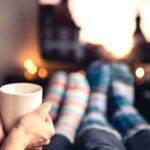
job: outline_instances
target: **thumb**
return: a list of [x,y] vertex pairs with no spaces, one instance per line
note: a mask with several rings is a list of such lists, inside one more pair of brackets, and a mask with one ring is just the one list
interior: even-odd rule
[[37,111],[44,119],[48,116],[47,115],[51,109],[51,103],[50,102],[46,102],[42,104],[37,110]]

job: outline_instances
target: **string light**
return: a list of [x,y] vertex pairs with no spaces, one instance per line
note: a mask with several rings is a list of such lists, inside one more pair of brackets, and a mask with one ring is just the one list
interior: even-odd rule
[[26,59],[24,62],[24,66],[26,70],[27,68],[28,73],[30,73],[32,75],[36,74],[38,69],[37,67],[31,59]]
[[24,62],[24,66],[27,70],[33,67],[34,64],[32,60],[30,59],[26,59]]
[[29,80],[33,80],[34,78],[35,77],[26,70],[24,73],[24,75],[25,79]]
[[37,66],[33,64],[33,66],[32,67],[28,69],[28,72],[33,75],[37,73]]
[[28,58],[28,60],[27,58],[24,62],[25,73],[24,71],[24,77],[28,80],[32,80],[36,75],[37,73],[39,77],[42,78],[46,78],[48,76],[48,72],[46,68],[42,67],[38,69],[38,67],[34,64],[33,60]]
[[39,68],[38,72],[38,76],[41,78],[46,78],[48,76],[48,72],[47,69],[43,68]]
[[143,78],[145,74],[145,72],[143,68],[141,67],[140,67],[136,69],[135,74],[137,78]]
[[78,73],[83,74],[81,75],[86,76],[86,72],[83,70],[79,70]]

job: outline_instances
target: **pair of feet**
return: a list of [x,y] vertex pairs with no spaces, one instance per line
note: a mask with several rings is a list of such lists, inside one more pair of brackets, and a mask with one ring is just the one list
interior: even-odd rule
[[[82,122],[81,123],[79,131],[80,134],[87,129],[94,128],[100,129],[116,135],[119,139],[119,136],[118,131],[122,136],[125,141],[126,140],[131,137],[135,134],[144,129],[149,128],[148,124],[147,123],[143,117],[141,116],[133,105],[134,101],[134,80],[129,68],[126,64],[116,63],[108,64],[100,61],[96,61],[88,68],[87,73],[87,78],[89,82],[91,89],[90,97],[89,99],[89,103],[86,114]],[[118,132],[115,131],[117,130]]]
[[[118,136],[118,135],[113,128],[117,129],[123,136],[131,136],[130,133],[134,133],[134,129],[136,132],[143,127],[142,126],[147,124],[146,122],[133,106],[134,91],[133,86],[134,81],[129,69],[126,65],[120,64],[107,64],[100,61],[96,61],[90,65],[90,66],[87,70],[87,79],[82,75],[77,73],[73,73],[68,76],[63,72],[56,73],[52,78],[51,82],[46,95],[47,100],[51,101],[53,107],[52,108],[51,115],[54,120],[58,119],[58,120],[55,126],[57,134],[65,135],[72,143],[80,123],[80,127],[78,133],[80,134],[87,129],[92,128],[97,128],[101,130],[106,130]],[[107,115],[108,113],[111,124],[107,122]],[[89,91],[89,84],[90,86],[90,94]],[[61,104],[62,105],[61,110],[60,109]],[[128,131],[132,130],[132,132]]]
[[133,106],[134,98],[134,80],[129,68],[126,64],[116,63],[108,64],[100,61],[96,61],[88,68],[87,73],[87,78],[91,87],[90,102],[88,111],[90,111],[90,109],[94,109],[93,106],[96,108],[99,107],[98,111],[106,118],[111,122],[113,121],[113,117],[121,107],[122,105],[125,106]]

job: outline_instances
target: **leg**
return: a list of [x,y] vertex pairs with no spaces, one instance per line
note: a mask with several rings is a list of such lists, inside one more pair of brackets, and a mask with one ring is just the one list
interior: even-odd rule
[[[150,146],[149,142],[146,141],[150,139],[150,132],[150,128],[147,122],[139,113],[133,105],[134,94],[134,90],[133,85],[134,81],[129,69],[126,65],[120,64],[112,64],[112,74],[111,93],[111,97],[109,103],[111,106],[110,110],[112,115],[111,117],[111,121],[115,128],[122,134],[124,142],[126,143],[126,147],[130,150],[139,150],[137,149],[144,150],[148,150]],[[144,144],[144,143],[148,143],[147,144],[146,148]],[[143,142],[143,137],[145,141],[146,142]]]
[[110,82],[110,65],[106,64],[99,61],[91,65],[87,72],[87,76],[91,89],[90,99],[88,107],[86,114],[81,123],[78,133],[76,143],[76,149],[79,150],[125,150],[125,149],[121,141],[121,139],[119,135],[111,126],[107,121],[106,118],[106,112],[107,94]]
[[80,74],[76,73],[72,73],[68,78],[68,82],[66,87],[66,91],[64,97],[64,102],[61,111],[60,116],[55,126],[56,132],[55,136],[51,139],[51,143],[47,146],[44,147],[45,150],[71,150],[73,146],[75,136],[76,132],[77,129],[85,112],[86,107],[87,105],[89,93],[89,87],[87,82],[84,76]]
[[88,101],[89,93],[89,87],[87,81],[85,77],[79,73],[71,73],[69,77],[64,98],[64,103],[61,111],[60,116],[57,123],[56,124],[56,134],[60,134],[66,136],[73,144],[76,133],[76,129],[77,130],[83,117],[84,116]]
[[73,144],[67,139],[69,138],[64,137],[66,136],[56,134],[56,135],[53,136],[51,140],[50,144],[43,147],[43,150],[72,150],[73,146]]
[[125,150],[125,149],[122,143],[115,135],[110,133],[111,132],[107,132],[104,130],[97,129],[93,127],[94,128],[92,128],[85,130],[77,140],[76,143],[76,150]]
[[54,123],[57,121],[59,114],[60,109],[60,105],[62,105],[63,98],[67,82],[67,74],[64,72],[58,72],[56,73],[52,76],[50,81],[48,85],[47,91],[44,98],[44,101],[50,101],[52,105],[52,108],[50,112],[50,116],[51,116]]
[[150,130],[145,130],[147,129],[143,130],[140,131],[131,138],[126,141],[125,146],[126,146],[128,150],[150,150]]

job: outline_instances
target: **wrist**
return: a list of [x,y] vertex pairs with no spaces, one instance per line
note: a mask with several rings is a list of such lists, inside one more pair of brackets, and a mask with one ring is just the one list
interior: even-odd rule
[[18,126],[20,127],[16,126],[18,127],[13,128],[11,132],[13,133],[11,134],[15,136],[14,137],[17,141],[21,141],[20,142],[24,147],[25,149],[27,147],[30,141],[29,137],[22,127]]
[[27,137],[21,128],[16,127],[14,128],[13,128],[7,137],[2,145],[1,150],[13,150],[11,149],[18,150],[22,150],[26,149],[27,145],[28,145],[28,141]]
[[[28,146],[29,140],[29,139],[27,135],[24,131],[23,128],[19,127],[14,127],[11,131],[9,135],[8,134],[8,138],[11,142],[16,144],[16,142],[17,142],[17,145],[19,143],[19,146],[22,146],[20,147],[24,149]],[[19,141],[18,143],[17,141]]]

